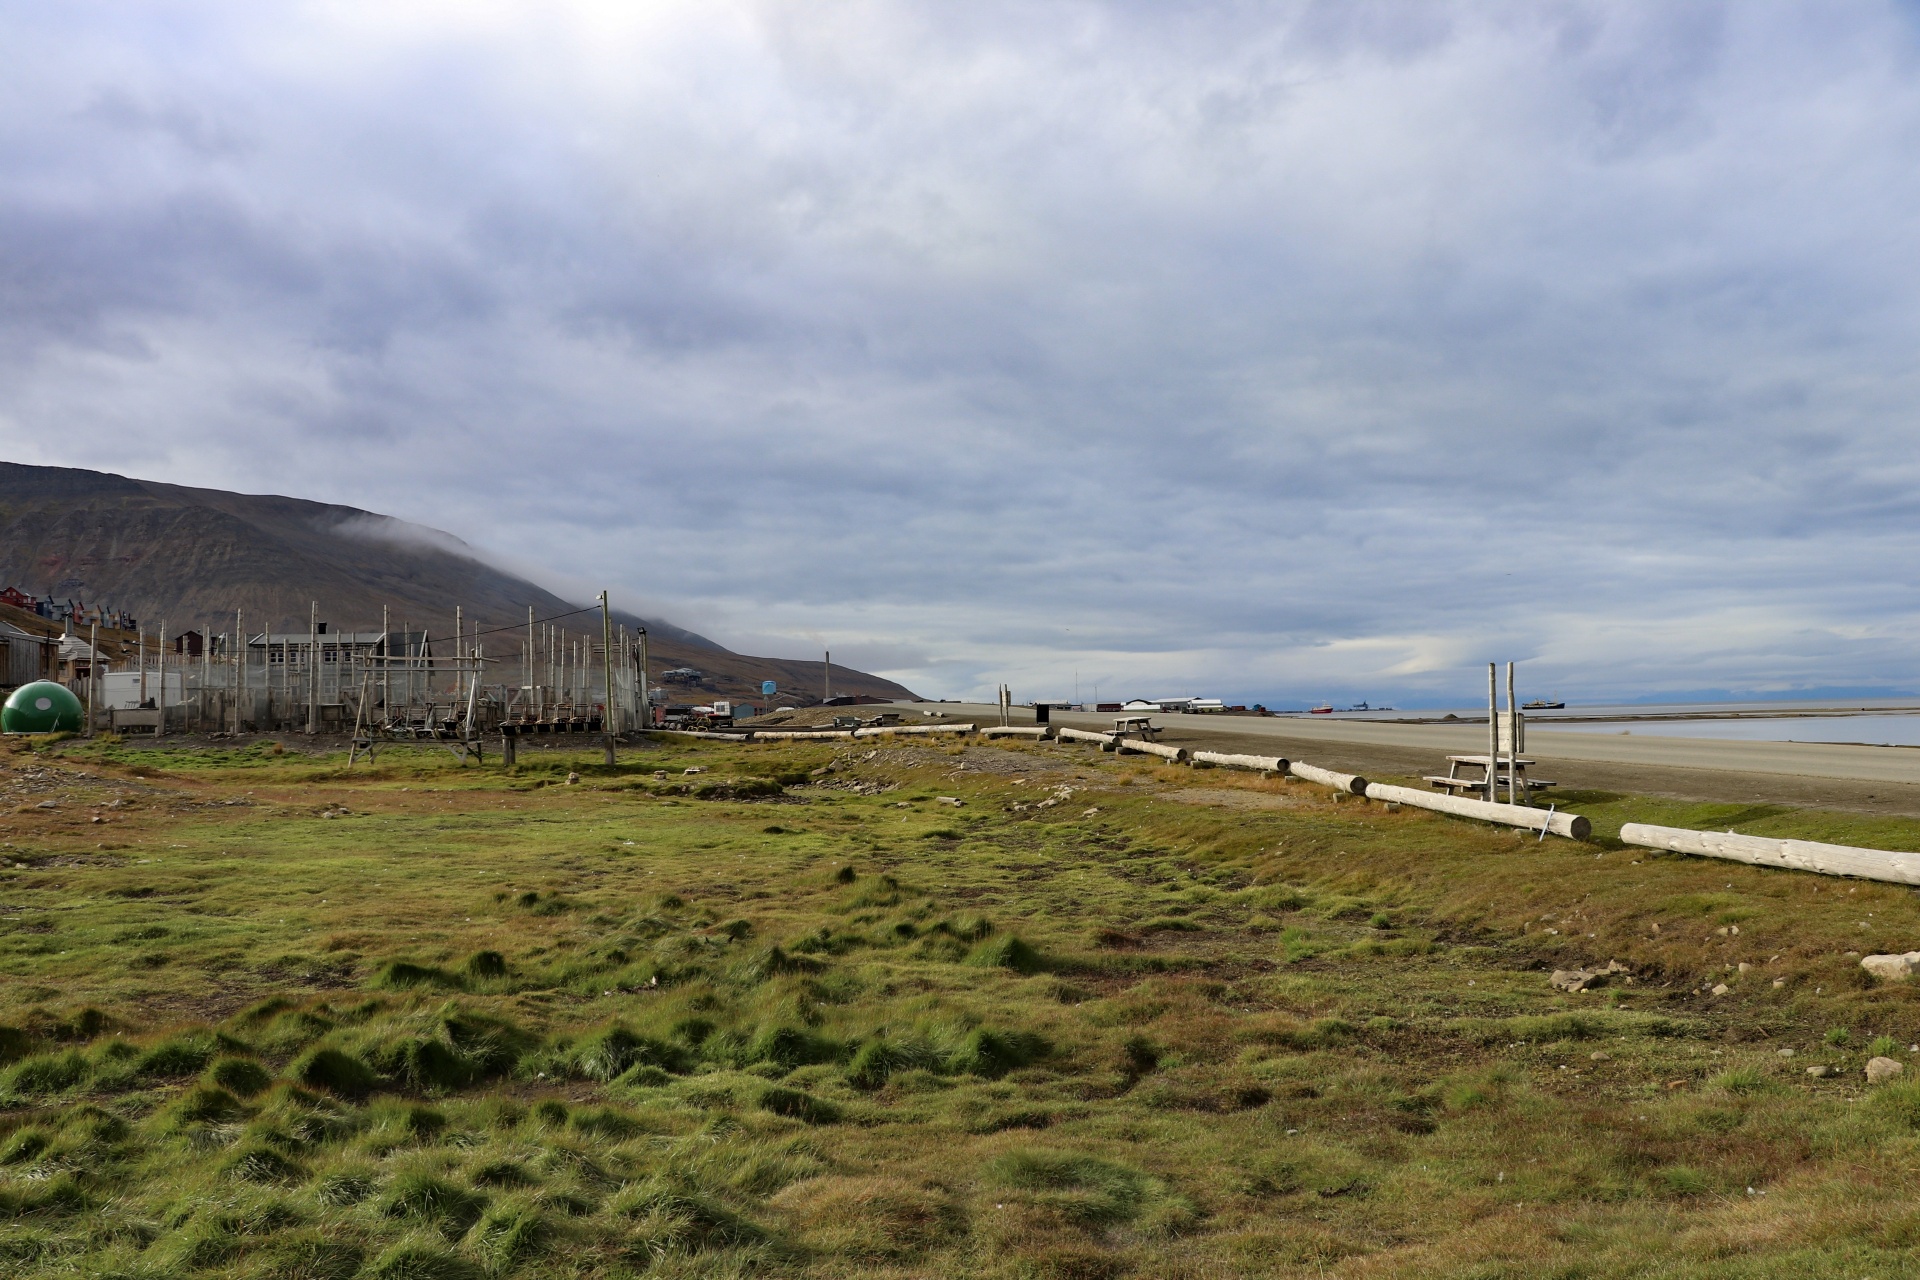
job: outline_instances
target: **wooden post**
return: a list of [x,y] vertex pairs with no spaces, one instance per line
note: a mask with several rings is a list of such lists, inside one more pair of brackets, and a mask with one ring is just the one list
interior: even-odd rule
[[523,673],[527,696],[527,709],[532,719],[538,719],[535,694],[535,679],[536,637],[534,611],[533,605],[528,605],[528,618],[527,636],[523,652]]
[[638,704],[642,728],[652,728],[653,718],[651,712],[648,670],[648,632],[643,626],[639,631],[639,652],[637,676],[640,688]]
[[237,737],[240,733],[242,724],[240,704],[245,682],[243,613],[237,608],[233,659],[235,670],[232,692],[233,696],[233,732]]
[[612,692],[613,665],[612,628],[609,605],[608,593],[604,590],[600,594],[600,605],[603,617],[603,686],[604,690],[603,727],[605,738],[605,763],[610,766],[616,765],[615,736],[615,710]]
[[1488,666],[1488,747],[1485,786],[1485,798],[1488,803],[1496,803],[1498,799],[1497,789],[1499,752],[1498,747],[1497,674],[1497,664],[1490,662]]
[[[476,665],[469,677],[466,711],[463,726],[463,740],[464,752],[461,757],[463,766],[469,753],[476,757],[480,755],[481,745],[474,731],[474,722],[479,671]],[[456,666],[456,682],[458,668]]]
[[1519,723],[1515,691],[1515,664],[1509,660],[1506,669],[1506,683],[1508,738],[1508,756],[1507,760],[1508,776],[1507,803],[1512,804],[1517,803],[1516,794],[1524,798],[1526,793],[1520,782],[1517,763],[1520,754]]
[[160,626],[157,658],[159,681],[159,695],[157,701],[157,717],[155,731],[155,738],[165,736],[167,723],[166,698],[166,685],[167,665],[165,656],[167,635],[167,626],[164,618]]
[[[367,696],[368,671],[363,670],[358,698],[356,704],[356,713],[350,738],[350,752],[347,764],[350,769],[355,762],[359,748],[362,719],[362,713],[365,707]],[[369,757],[372,757],[371,736],[369,732]]]
[[381,703],[383,716],[391,721],[392,684],[391,677],[392,671],[393,649],[390,621],[390,607],[383,605],[382,636],[382,686]]
[[308,687],[306,733],[311,736],[318,731],[318,634],[317,601],[311,601],[310,606],[310,624],[308,654]]
[[98,643],[99,626],[97,620],[91,624],[89,672],[86,706],[87,710],[86,737],[90,738],[95,735],[95,719],[97,703],[95,691],[99,676],[100,658]]
[[[196,730],[205,735],[209,724],[208,709],[208,701],[210,697],[211,651],[211,635],[210,626],[202,633],[203,661],[200,694],[196,704]],[[203,622],[203,626],[209,625]]]

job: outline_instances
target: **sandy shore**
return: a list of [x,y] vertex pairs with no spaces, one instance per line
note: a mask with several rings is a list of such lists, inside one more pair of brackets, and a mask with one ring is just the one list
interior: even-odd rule
[[[1839,744],[1795,743],[1561,732],[1529,727],[1526,746],[1535,776],[1554,780],[1567,790],[1593,789],[1747,804],[1777,804],[1920,816],[1920,749]],[[1208,749],[1281,755],[1378,777],[1403,779],[1446,772],[1447,755],[1485,752],[1487,726],[1189,715],[1154,715],[1166,732],[1163,741]],[[949,718],[995,724],[997,711],[989,704],[943,704]],[[1054,713],[1053,722],[1088,729],[1111,729],[1113,715]],[[1016,709],[1016,722],[1032,723],[1031,710]]]

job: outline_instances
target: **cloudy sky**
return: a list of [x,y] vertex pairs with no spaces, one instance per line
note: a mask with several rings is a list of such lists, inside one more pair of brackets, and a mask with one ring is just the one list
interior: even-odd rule
[[1273,702],[1471,699],[1489,658],[1522,660],[1527,689],[1580,699],[1825,687],[1920,689],[1920,11],[1904,4],[1605,2],[926,3],[45,3],[0,0],[0,457],[347,503],[440,527],[574,595],[598,589],[749,651],[798,656],[821,648],[939,697],[1014,685],[1016,696],[1205,693]]

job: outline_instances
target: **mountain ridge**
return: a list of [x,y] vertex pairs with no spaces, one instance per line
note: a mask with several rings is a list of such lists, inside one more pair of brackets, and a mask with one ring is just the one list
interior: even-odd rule
[[[451,637],[456,606],[468,626],[497,632],[501,649],[517,654],[530,605],[538,618],[578,613],[582,606],[486,561],[458,536],[364,509],[279,495],[252,495],[142,480],[113,473],[0,462],[0,585],[126,610],[151,634],[164,618],[172,629],[231,630],[237,609],[247,630],[306,630],[310,601],[319,601],[322,618],[338,629],[377,629],[384,605],[393,622]],[[653,671],[688,665],[707,674],[694,688],[705,694],[759,697],[760,681],[772,678],[783,690],[817,689],[823,673],[818,662],[737,654],[689,629],[615,610],[614,621],[648,628]],[[835,665],[831,675],[834,692],[912,698],[910,690],[884,678]],[[598,631],[597,619],[574,632]]]

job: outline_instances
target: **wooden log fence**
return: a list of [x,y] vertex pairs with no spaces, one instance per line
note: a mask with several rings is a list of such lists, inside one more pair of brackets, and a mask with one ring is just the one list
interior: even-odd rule
[[783,741],[808,740],[852,739],[855,735],[855,730],[755,730],[751,736],[753,741]]
[[1108,733],[1102,733],[1064,727],[1057,729],[1057,735],[1060,740],[1090,742],[1098,745],[1104,750],[1114,750],[1115,735]]
[[989,726],[980,730],[982,738],[1019,737],[1040,740],[1050,739],[1054,736],[1052,726]]
[[1343,774],[1295,761],[1288,763],[1287,771],[1290,775],[1356,795],[1366,796],[1368,783],[1364,777]]
[[1193,764],[1253,770],[1269,773],[1286,773],[1290,764],[1286,758],[1199,751],[1193,751],[1191,759]]
[[1591,822],[1584,816],[1519,805],[1471,799],[1447,794],[1377,783],[1366,783],[1362,792],[1369,799],[1418,807],[1462,817],[1545,832],[1577,840],[1586,840],[1591,833]]
[[1140,753],[1153,755],[1175,763],[1187,763],[1191,754],[1186,748],[1165,745],[1141,739],[1121,738],[1115,741],[1115,750],[1120,753]]
[[895,735],[917,735],[947,733],[966,734],[974,732],[977,727],[971,723],[950,725],[917,725],[871,726],[851,731],[856,738]]
[[1689,830],[1629,822],[1621,828],[1621,842],[1639,847],[1731,860],[1762,866],[1920,886],[1920,853],[1888,851],[1807,841]]

